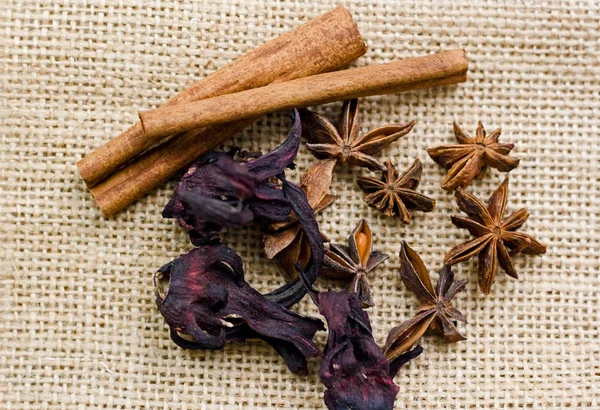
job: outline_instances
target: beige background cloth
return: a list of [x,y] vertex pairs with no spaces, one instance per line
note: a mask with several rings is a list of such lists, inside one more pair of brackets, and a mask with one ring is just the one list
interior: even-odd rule
[[[134,122],[137,111],[158,105],[188,85],[262,43],[334,7],[334,1],[188,1],[96,0],[2,1],[0,31],[0,263],[0,409],[90,408],[151,409],[322,408],[323,387],[317,378],[318,360],[310,361],[310,377],[294,377],[274,350],[259,340],[217,351],[185,351],[172,344],[165,324],[154,303],[152,275],[162,265],[191,248],[183,229],[159,216],[174,187],[174,181],[112,218],[103,218],[76,172],[75,162]],[[397,278],[399,241],[406,239],[420,254],[431,272],[437,272],[448,249],[470,237],[450,223],[450,215],[459,212],[452,195],[438,188],[445,172],[426,155],[424,148],[453,142],[452,121],[456,120],[471,134],[481,118],[488,132],[502,125],[502,141],[515,143],[514,155],[523,159],[519,168],[510,174],[510,212],[526,205],[532,214],[523,229],[549,246],[544,257],[517,256],[518,282],[499,272],[492,294],[485,298],[477,289],[475,261],[455,266],[456,277],[471,281],[454,305],[468,317],[465,342],[446,346],[434,335],[421,340],[426,352],[399,373],[397,408],[599,408],[600,404],[600,231],[600,64],[599,7],[595,1],[505,3],[422,1],[354,1],[342,2],[351,10],[370,49],[356,64],[377,63],[464,46],[471,62],[470,81],[460,86],[366,99],[362,105],[363,131],[386,123],[419,120],[414,130],[381,154],[405,170],[417,156],[425,165],[420,191],[438,200],[434,213],[417,213],[408,227],[367,207],[353,179],[366,171],[338,168],[332,190],[340,199],[320,216],[323,231],[335,242],[343,242],[360,217],[366,217],[376,232],[375,247],[392,256],[370,275],[376,306],[369,311],[377,341],[382,344],[389,329],[414,313],[416,301]],[[226,231],[225,241],[243,255],[248,282],[263,290],[273,289],[280,281],[275,265],[264,258],[255,226],[238,232]],[[263,151],[278,145],[291,125],[285,112],[267,116],[227,144]],[[485,200],[505,176],[492,169],[469,189]],[[297,161],[301,172],[316,161],[303,145]],[[296,310],[317,315],[309,300],[304,300]],[[321,109],[333,118],[339,114],[339,103]],[[323,346],[326,335],[320,331],[317,341]]]

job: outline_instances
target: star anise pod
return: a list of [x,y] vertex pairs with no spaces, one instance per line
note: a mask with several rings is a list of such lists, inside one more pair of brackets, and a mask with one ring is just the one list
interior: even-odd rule
[[383,349],[386,357],[391,361],[408,351],[413,347],[428,329],[442,333],[446,342],[451,343],[467,339],[456,329],[456,322],[467,323],[466,319],[459,311],[452,307],[451,299],[466,286],[467,280],[462,280],[454,283],[454,276],[449,266],[445,265],[440,271],[438,283],[434,289],[428,271],[418,254],[403,241],[400,252],[400,275],[405,286],[415,294],[419,300],[420,306],[414,317],[402,323],[390,331]]
[[305,109],[300,111],[303,131],[302,135],[308,142],[307,146],[317,158],[333,158],[342,163],[349,163],[374,170],[383,168],[383,164],[372,156],[396,140],[410,132],[417,121],[413,121],[403,124],[390,124],[375,129],[359,137],[360,128],[358,111],[359,107],[359,99],[345,101],[342,110],[343,114],[337,128],[325,117]]
[[447,168],[448,172],[441,185],[443,189],[451,191],[459,187],[465,187],[469,185],[488,165],[502,172],[508,172],[515,168],[519,165],[520,159],[508,156],[515,144],[502,144],[498,142],[501,131],[501,127],[495,130],[487,136],[481,121],[479,120],[475,138],[471,137],[462,130],[456,122],[454,122],[454,134],[459,143],[454,145],[448,145],[427,149],[428,154],[437,163]]
[[460,228],[466,229],[476,238],[451,249],[445,257],[444,262],[450,266],[478,255],[479,261],[479,286],[484,294],[489,294],[494,281],[498,264],[510,276],[516,279],[518,276],[510,257],[521,252],[534,255],[546,253],[546,247],[534,238],[526,234],[514,231],[525,223],[529,216],[526,207],[514,212],[507,218],[503,220],[508,198],[508,178],[506,178],[489,199],[487,206],[476,197],[459,188],[455,194],[456,200],[460,209],[467,214],[468,218],[453,215],[451,218],[454,225]]
[[418,193],[414,190],[418,187],[422,173],[422,165],[419,159],[416,159],[410,168],[405,171],[402,175],[398,176],[398,172],[389,160],[385,162],[385,171],[382,172],[382,178],[378,179],[370,177],[361,177],[357,178],[357,182],[360,188],[368,194],[364,198],[369,206],[376,208],[387,216],[393,216],[398,215],[405,224],[409,223],[411,219],[411,214],[409,210],[413,209],[425,212],[431,212],[435,205],[435,200]]
[[348,289],[349,292],[353,292],[358,294],[363,307],[368,307],[373,306],[373,303],[371,291],[367,276],[371,270],[388,258],[388,255],[372,250],[372,232],[366,220],[362,219],[352,233],[348,239],[349,247],[336,244],[330,244],[330,249],[325,251],[325,255],[323,263],[324,267],[321,275],[330,278],[351,280]]
[[[310,248],[306,237],[296,217],[292,214],[288,222],[275,223],[270,227],[276,232],[263,236],[265,253],[269,259],[276,258],[279,264],[280,272],[286,281],[294,280],[297,276],[295,266],[299,260],[305,269],[310,257]],[[331,183],[335,160],[330,159],[321,161],[311,167],[301,178],[299,184],[315,214],[332,204],[335,200],[335,196],[327,194]]]

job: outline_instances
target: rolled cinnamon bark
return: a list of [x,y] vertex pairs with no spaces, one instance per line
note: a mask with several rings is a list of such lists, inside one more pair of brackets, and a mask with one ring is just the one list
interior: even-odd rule
[[394,93],[422,87],[422,83],[434,80],[463,75],[468,71],[468,63],[464,50],[455,50],[422,57],[411,58],[390,63],[363,67],[315,75],[206,99],[190,103],[174,105],[140,113],[140,118],[147,139],[156,141],[175,133],[185,132],[195,128],[212,126],[255,117],[276,111],[374,95]]
[[[165,103],[163,107],[192,102],[197,100],[263,86],[278,81],[285,81],[342,68],[366,52],[366,46],[350,13],[341,6],[303,25],[272,40],[192,85],[181,93]],[[76,164],[80,174],[90,189],[131,160],[162,140],[146,138],[139,122],[118,136],[82,159]]]
[[[90,190],[102,212],[107,216],[115,213],[123,209],[147,193],[157,188],[183,168],[198,157],[232,135],[240,131],[255,120],[250,119],[202,129],[189,131],[153,149]],[[467,77],[466,73],[456,76],[452,76],[411,85],[416,89],[450,85],[466,81]]]

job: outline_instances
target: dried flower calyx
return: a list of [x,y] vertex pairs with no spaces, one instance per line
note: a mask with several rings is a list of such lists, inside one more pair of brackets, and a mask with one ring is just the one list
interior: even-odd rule
[[383,166],[373,155],[412,130],[416,122],[412,121],[404,124],[390,124],[375,129],[359,137],[360,128],[359,121],[359,99],[345,101],[342,110],[342,117],[337,128],[325,117],[305,109],[301,111],[301,116],[303,128],[303,136],[308,142],[308,148],[319,158],[333,158],[342,163],[347,163],[364,167],[374,170],[383,168]]
[[301,125],[298,113],[294,110],[294,124],[285,141],[276,149],[260,157],[239,163],[233,160],[232,154],[220,153],[211,153],[204,156],[191,166],[181,179],[173,196],[163,211],[163,216],[167,218],[177,218],[179,224],[189,230],[190,238],[195,245],[201,245],[210,239],[224,227],[241,227],[256,219],[272,222],[287,221],[292,208],[279,185],[271,182],[271,178],[281,176],[285,168],[292,166],[300,145]]
[[393,360],[411,349],[425,333],[429,329],[442,333],[447,343],[465,340],[464,336],[460,334],[456,327],[456,322],[466,323],[465,317],[452,306],[451,299],[466,286],[467,280],[455,282],[451,268],[446,265],[440,270],[438,283],[434,289],[428,271],[418,254],[403,241],[400,253],[400,275],[403,282],[418,298],[420,305],[418,310],[414,317],[402,323],[390,331],[384,349],[385,355],[389,360]]
[[[276,258],[279,262],[281,275],[288,281],[295,279],[297,275],[295,264],[300,261],[303,270],[307,266],[310,255],[310,249],[307,238],[297,218],[292,214],[289,221],[274,224],[270,227],[274,232],[264,236],[264,247],[266,255],[270,259]],[[314,214],[318,213],[333,203],[336,197],[327,193],[331,182],[333,169],[336,161],[330,159],[321,161],[311,167],[300,179],[300,187],[305,194]]]
[[448,172],[442,183],[442,188],[450,191],[460,187],[467,187],[488,165],[502,172],[508,172],[516,168],[521,160],[508,156],[515,144],[502,144],[498,142],[501,131],[500,127],[487,135],[480,120],[474,138],[471,137],[462,130],[457,123],[454,123],[454,134],[459,144],[442,146],[427,149],[428,154],[437,163],[447,168]]
[[161,268],[154,276],[157,304],[169,327],[173,341],[183,348],[202,349],[221,349],[227,341],[241,341],[251,338],[261,338],[274,347],[284,359],[292,373],[306,373],[306,357],[317,356],[321,353],[312,340],[315,333],[325,328],[320,320],[301,316],[265,298],[244,280],[241,258],[232,249],[213,241],[181,256]]
[[410,223],[411,217],[410,210],[417,210],[425,212],[431,212],[435,205],[435,200],[427,197],[415,191],[419,184],[422,173],[422,165],[419,159],[416,159],[410,168],[406,170],[403,174],[399,176],[397,171],[390,161],[385,161],[385,171],[382,172],[382,178],[378,179],[370,177],[359,177],[357,181],[360,188],[367,193],[364,199],[371,207],[376,208],[387,216],[398,216],[406,224]]
[[483,293],[489,294],[496,275],[498,265],[510,276],[516,279],[518,275],[510,257],[521,252],[536,255],[546,253],[546,247],[538,241],[529,235],[515,231],[527,221],[529,214],[525,208],[514,212],[503,220],[508,198],[508,179],[505,179],[492,195],[489,200],[487,206],[477,198],[461,189],[457,190],[455,196],[459,207],[469,217],[452,216],[452,223],[459,228],[467,229],[476,238],[451,249],[445,257],[445,263],[451,265],[467,260],[477,255],[479,260],[479,287]]
[[318,292],[309,284],[301,271],[299,271],[309,294],[328,323],[328,337],[324,358],[319,371],[321,380],[327,389],[324,394],[325,405],[331,410],[361,409],[368,410],[381,410],[392,409],[399,387],[393,382],[393,378],[404,364],[416,357],[423,351],[420,345],[391,361],[387,360],[373,338],[369,316],[361,307],[361,301],[356,293],[338,292]]
[[362,303],[363,308],[373,306],[372,294],[368,280],[368,273],[378,265],[388,258],[388,255],[372,249],[372,232],[366,220],[362,219],[349,237],[347,247],[342,245],[335,244],[331,244],[329,250],[325,251],[324,263],[324,268],[322,272],[322,276],[336,279],[342,279],[351,280],[347,291],[357,293]]

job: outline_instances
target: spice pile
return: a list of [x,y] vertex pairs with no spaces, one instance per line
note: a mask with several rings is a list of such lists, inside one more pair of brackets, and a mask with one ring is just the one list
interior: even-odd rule
[[[520,161],[507,155],[514,145],[499,143],[500,129],[487,136],[480,122],[474,139],[467,135],[455,124],[455,134],[459,144],[428,149],[430,158],[449,169],[442,188],[455,191],[458,208],[468,216],[452,216],[452,224],[467,229],[476,238],[453,248],[446,255],[435,288],[427,269],[417,253],[404,241],[399,251],[401,280],[417,297],[420,305],[414,316],[391,329],[383,348],[375,343],[366,309],[374,304],[368,277],[375,268],[390,256],[374,250],[372,230],[366,220],[360,220],[349,236],[348,244],[324,244],[325,233],[321,233],[314,214],[334,203],[335,197],[328,192],[337,163],[360,166],[381,174],[381,178],[361,177],[356,181],[366,193],[365,202],[388,216],[409,224],[412,210],[432,212],[436,201],[416,192],[423,169],[418,159],[401,176],[389,161],[381,163],[375,155],[383,148],[410,132],[416,122],[386,125],[359,137],[359,100],[344,102],[341,119],[336,126],[325,117],[307,110],[292,111],[293,126],[287,137],[278,148],[262,156],[235,149],[227,153],[208,153],[189,168],[163,212],[163,216],[177,219],[180,225],[189,231],[190,239],[197,248],[161,268],[155,275],[157,303],[171,330],[171,338],[183,348],[221,349],[226,342],[260,338],[274,347],[294,373],[306,374],[308,357],[323,356],[319,374],[326,388],[324,399],[329,409],[391,409],[398,390],[392,379],[403,364],[421,354],[420,339],[429,330],[439,333],[449,343],[465,340],[456,325],[468,321],[452,304],[453,297],[466,286],[467,280],[456,281],[450,266],[475,256],[479,257],[479,286],[485,294],[489,293],[499,266],[511,277],[518,277],[510,257],[520,253],[542,254],[546,248],[529,235],[516,231],[529,217],[525,208],[504,218],[508,197],[508,178],[501,184],[486,204],[463,189],[489,165],[503,171],[515,168]],[[277,261],[286,284],[270,294],[261,295],[245,281],[240,256],[219,241],[219,232],[225,227],[238,228],[256,222],[265,231],[264,242],[266,256]],[[307,292],[327,322],[328,338],[322,353],[312,340],[316,332],[326,329],[320,320],[299,315],[287,309],[302,298]],[[320,160],[302,176],[298,186],[286,179],[285,168],[292,168],[302,135],[307,142],[307,146]],[[318,292],[313,285],[319,276],[341,280],[345,290]]]
[[[399,388],[392,380],[402,366],[422,353],[419,341],[427,331],[441,334],[447,343],[466,339],[457,326],[468,321],[453,305],[452,298],[466,286],[467,280],[456,281],[450,266],[478,256],[479,286],[483,294],[489,294],[499,267],[514,279],[518,277],[511,258],[520,253],[543,254],[546,247],[530,236],[517,231],[529,217],[525,208],[504,217],[508,200],[508,178],[493,193],[487,204],[465,190],[476,177],[481,176],[488,166],[507,173],[519,165],[519,160],[508,156],[514,145],[499,142],[500,128],[487,135],[480,122],[474,139],[454,123],[457,144],[427,149],[430,158],[449,170],[441,188],[455,192],[457,206],[466,216],[452,216],[452,224],[468,230],[475,238],[450,250],[445,256],[435,288],[421,257],[404,241],[399,251],[401,280],[416,296],[420,305],[414,316],[390,330],[384,347],[377,346],[366,309],[374,305],[369,277],[388,256],[374,249],[372,230],[365,219],[358,221],[345,244],[327,244],[327,232],[320,231],[315,215],[336,202],[329,190],[338,163],[365,168],[369,174],[356,178],[367,205],[408,225],[413,211],[432,212],[436,201],[418,192],[423,167],[418,157],[409,168],[400,172],[391,161],[380,161],[378,152],[411,132],[417,122],[384,125],[360,136],[359,97],[456,84],[467,80],[468,62],[462,49],[388,63],[337,71],[366,52],[365,44],[349,12],[341,7],[271,41],[203,79],[157,109],[140,113],[141,121],[77,163],[81,175],[102,211],[108,216],[119,211],[193,162],[180,180],[173,195],[163,211],[164,218],[174,218],[186,230],[195,249],[160,268],[154,277],[157,304],[169,327],[172,340],[184,349],[221,349],[228,342],[262,339],[276,350],[293,373],[306,374],[308,357],[322,357],[319,375],[326,388],[324,400],[329,409],[391,409]],[[237,229],[254,223],[264,231],[264,255],[277,263],[285,284],[270,293],[261,294],[245,281],[242,259],[218,237],[224,228]],[[291,130],[279,147],[263,155],[238,149],[219,153],[210,150],[264,113],[293,108]],[[327,323],[327,344],[322,348],[312,341],[316,333],[326,329],[323,321],[288,310],[308,293]],[[285,170],[293,168],[302,140],[318,160],[300,179],[299,185],[287,180]],[[334,122],[304,107],[345,100],[339,121]],[[317,291],[319,276],[339,281],[339,290]]]

